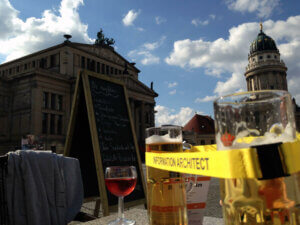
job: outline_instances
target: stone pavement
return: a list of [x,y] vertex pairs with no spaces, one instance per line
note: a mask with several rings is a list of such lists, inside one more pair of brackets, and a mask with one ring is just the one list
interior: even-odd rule
[[222,209],[219,203],[220,199],[219,181],[220,180],[216,178],[212,178],[210,182],[209,190],[208,195],[206,207],[204,215],[210,217],[222,218]]

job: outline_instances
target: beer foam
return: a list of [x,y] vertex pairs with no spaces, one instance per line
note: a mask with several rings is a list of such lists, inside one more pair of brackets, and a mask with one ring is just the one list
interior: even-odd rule
[[262,145],[277,143],[282,142],[282,143],[289,142],[293,142],[295,139],[295,135],[294,128],[290,123],[284,128],[280,125],[282,124],[277,124],[273,125],[270,129],[270,131],[265,133],[264,136],[259,136],[253,139],[253,141],[249,143],[247,143],[239,141],[240,138],[253,136],[250,134],[258,133],[259,135],[259,131],[255,132],[254,130],[249,131],[245,130],[239,133],[233,142],[232,146],[224,146],[221,140],[221,135],[219,132],[216,136],[216,139],[218,150],[225,150],[236,149],[247,148],[251,146]]
[[146,143],[146,144],[161,143],[177,142],[182,143],[182,136],[180,135],[175,138],[170,138],[169,134],[165,134],[164,136],[157,135],[153,135],[145,139]]

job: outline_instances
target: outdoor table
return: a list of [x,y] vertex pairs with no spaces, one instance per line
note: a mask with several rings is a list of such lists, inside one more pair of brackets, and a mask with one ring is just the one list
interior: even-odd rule
[[[136,221],[136,225],[149,225],[148,221],[147,210],[138,208],[133,208],[129,210],[125,210],[125,218],[129,219],[134,220]],[[117,213],[112,213],[111,215],[97,219],[88,222],[80,223],[71,223],[71,225],[75,224],[94,225],[106,225],[111,221],[116,219],[117,217]],[[224,224],[222,218],[208,217],[204,217],[204,220],[203,225],[222,225]]]

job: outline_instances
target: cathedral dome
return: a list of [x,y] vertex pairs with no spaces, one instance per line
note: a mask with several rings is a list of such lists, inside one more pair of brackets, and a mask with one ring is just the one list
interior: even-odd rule
[[275,41],[270,37],[265,34],[261,28],[261,30],[256,39],[251,43],[250,48],[250,54],[257,53],[255,52],[268,51],[276,51],[278,52]]

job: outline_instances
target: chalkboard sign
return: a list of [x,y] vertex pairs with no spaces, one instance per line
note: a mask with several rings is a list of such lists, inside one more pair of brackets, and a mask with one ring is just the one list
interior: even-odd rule
[[109,208],[116,206],[119,200],[105,188],[104,177],[105,168],[109,166],[136,166],[138,175],[136,188],[132,193],[124,198],[125,202],[125,206],[129,206],[139,204],[146,203],[145,196],[145,186],[143,173],[134,130],[125,86],[120,81],[96,74],[84,71],[78,76],[75,90],[72,110],[67,138],[65,148],[65,155],[78,158],[80,162],[82,173],[85,192],[85,198],[92,198],[100,195],[104,214],[108,214]]

